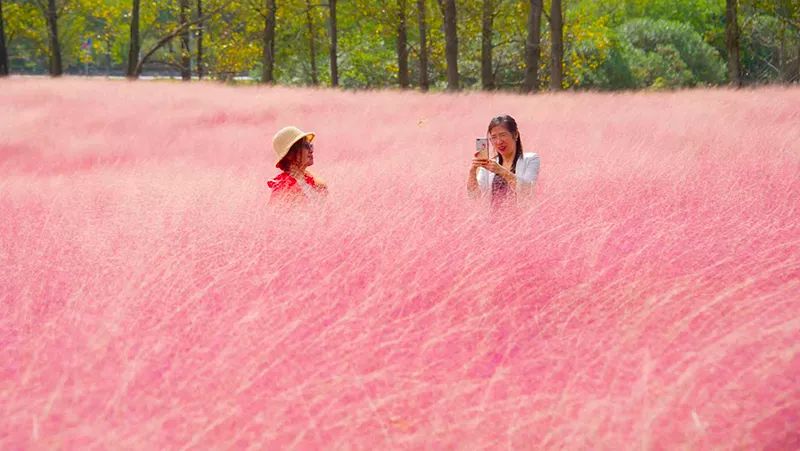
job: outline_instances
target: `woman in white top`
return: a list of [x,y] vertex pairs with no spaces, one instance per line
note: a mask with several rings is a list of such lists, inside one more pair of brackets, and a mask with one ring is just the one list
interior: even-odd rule
[[507,114],[492,119],[488,127],[488,136],[497,152],[496,158],[489,159],[478,156],[472,160],[467,186],[468,191],[472,197],[489,194],[492,207],[501,207],[507,204],[512,204],[531,196],[538,176],[540,165],[539,156],[535,153],[524,153],[519,131],[515,119]]

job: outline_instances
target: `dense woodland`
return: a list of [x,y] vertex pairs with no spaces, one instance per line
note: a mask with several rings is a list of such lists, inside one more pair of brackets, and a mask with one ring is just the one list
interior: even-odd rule
[[571,89],[582,90],[656,89],[728,84],[797,83],[800,79],[800,0],[282,0],[0,0],[0,75],[15,74],[154,76],[301,85],[341,86],[346,88],[493,89],[524,91]]

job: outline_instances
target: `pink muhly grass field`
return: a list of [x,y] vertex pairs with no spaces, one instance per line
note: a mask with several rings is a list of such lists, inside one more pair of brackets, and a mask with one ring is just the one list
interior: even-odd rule
[[[0,80],[0,449],[265,448],[798,449],[800,435],[800,89],[709,90],[640,94],[429,94],[219,86],[215,84],[14,79]],[[474,140],[499,112],[517,117],[526,150],[540,154],[543,167],[531,209],[517,216],[492,216],[466,196],[465,183]],[[328,201],[316,209],[285,211],[269,206],[266,181],[274,175],[270,137],[288,123],[317,132],[314,171],[331,186]]]

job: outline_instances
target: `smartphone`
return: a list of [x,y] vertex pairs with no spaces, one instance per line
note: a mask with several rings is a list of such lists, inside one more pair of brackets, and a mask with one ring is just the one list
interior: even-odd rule
[[489,159],[489,144],[487,138],[476,138],[475,143],[475,151],[474,158]]

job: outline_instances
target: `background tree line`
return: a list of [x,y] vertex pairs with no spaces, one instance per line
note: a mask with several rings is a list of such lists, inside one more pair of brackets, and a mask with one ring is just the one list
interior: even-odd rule
[[398,87],[428,89],[497,89],[534,91],[544,89],[650,89],[704,85],[781,82],[788,83],[800,81],[800,0],[467,0],[122,0],[0,0],[0,74],[117,74],[135,78],[143,74],[228,80],[239,77],[267,83],[340,86],[351,88]]

